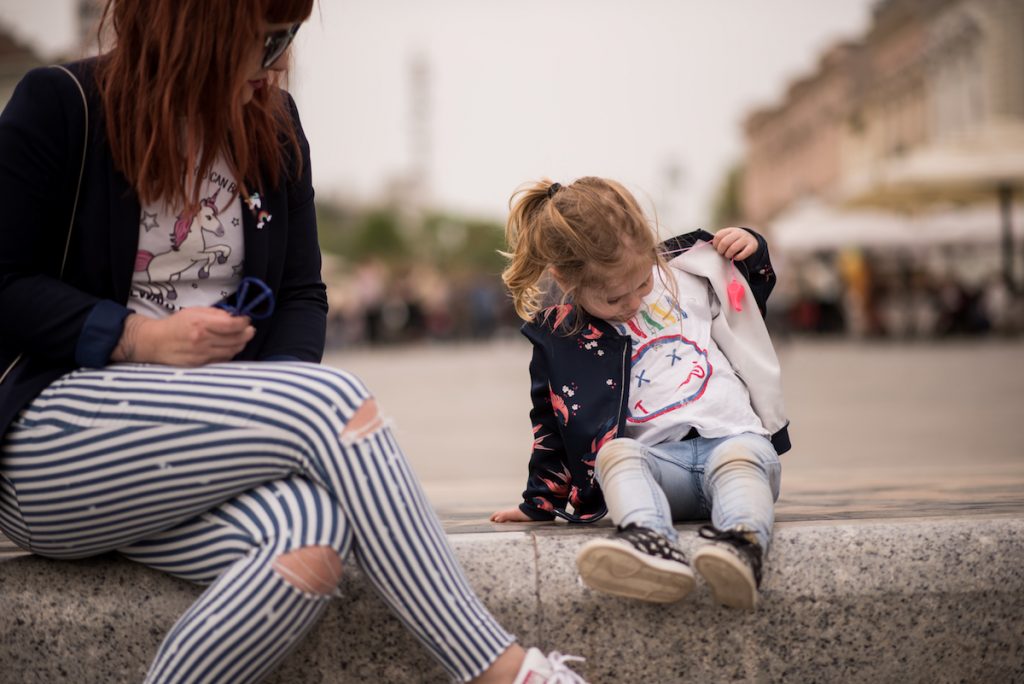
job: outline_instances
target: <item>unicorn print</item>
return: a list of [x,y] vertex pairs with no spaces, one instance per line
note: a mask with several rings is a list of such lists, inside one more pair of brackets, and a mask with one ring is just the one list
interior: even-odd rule
[[216,201],[220,188],[211,196],[201,199],[199,210],[193,214],[180,214],[171,233],[170,250],[156,253],[141,249],[137,252],[134,271],[138,274],[145,273],[145,278],[136,277],[134,284],[141,292],[168,300],[175,300],[179,296],[173,284],[194,267],[198,267],[197,275],[199,279],[209,278],[211,269],[215,264],[226,264],[232,248],[225,244],[207,245],[208,238],[223,238],[225,234],[224,226],[220,220]]

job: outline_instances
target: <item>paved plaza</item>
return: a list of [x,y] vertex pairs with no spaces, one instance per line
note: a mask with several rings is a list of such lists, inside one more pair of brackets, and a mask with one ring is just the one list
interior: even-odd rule
[[[1024,514],[1024,340],[964,340],[939,343],[891,343],[856,341],[794,341],[779,349],[794,447],[784,458],[783,492],[776,511],[780,522],[860,518],[881,518],[990,513]],[[516,503],[525,481],[531,441],[527,367],[530,351],[525,340],[512,339],[492,342],[345,351],[330,354],[324,362],[359,374],[378,396],[430,498],[451,531],[491,529],[485,518],[491,510]]]

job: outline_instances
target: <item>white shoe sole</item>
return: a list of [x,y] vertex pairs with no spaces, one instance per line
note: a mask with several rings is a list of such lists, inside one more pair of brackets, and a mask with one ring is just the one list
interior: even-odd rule
[[694,555],[693,565],[710,587],[716,602],[729,607],[751,610],[756,609],[758,598],[758,590],[753,573],[749,566],[734,554],[727,550],[709,544],[701,547]]
[[657,603],[670,603],[680,600],[690,593],[695,585],[695,576],[688,566],[678,562],[661,559],[640,552],[627,543],[610,539],[591,540],[583,545],[577,555],[577,566],[580,577],[588,587],[606,594]]

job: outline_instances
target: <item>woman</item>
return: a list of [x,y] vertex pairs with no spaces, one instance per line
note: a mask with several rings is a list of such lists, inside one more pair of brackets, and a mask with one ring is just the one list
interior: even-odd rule
[[19,85],[0,120],[0,527],[23,548],[48,557],[74,559],[109,551],[210,587],[168,633],[148,672],[147,682],[241,682],[261,679],[316,621],[341,578],[345,557],[358,562],[390,607],[458,681],[505,682],[573,676],[559,657],[524,651],[491,617],[470,589],[426,500],[367,389],[352,375],[319,366],[324,340],[326,301],[320,270],[308,149],[293,100],[277,87],[293,36],[311,11],[312,0],[109,0],[102,20],[114,37],[114,48],[97,59],[30,72]]

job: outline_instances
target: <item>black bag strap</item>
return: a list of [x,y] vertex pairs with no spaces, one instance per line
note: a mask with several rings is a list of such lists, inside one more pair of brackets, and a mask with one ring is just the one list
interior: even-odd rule
[[85,120],[80,169],[73,202],[71,216],[68,227],[66,242],[60,268],[59,277],[62,277],[68,256],[73,226],[77,208],[83,175],[88,144],[89,118],[89,111],[87,98],[81,83],[72,71],[61,65],[55,65],[51,68],[59,69],[67,74],[75,84],[81,96]]
[[[79,79],[68,69],[61,65],[54,65],[50,68],[59,69],[68,75],[75,84],[82,98],[84,117],[84,126],[81,161],[79,173],[72,210],[68,226],[66,241],[62,258],[58,279],[62,279],[69,251],[72,231],[76,214],[83,175],[88,144],[89,118],[89,110],[86,95]],[[24,355],[19,353],[8,366],[0,372],[0,383],[3,383]]]

